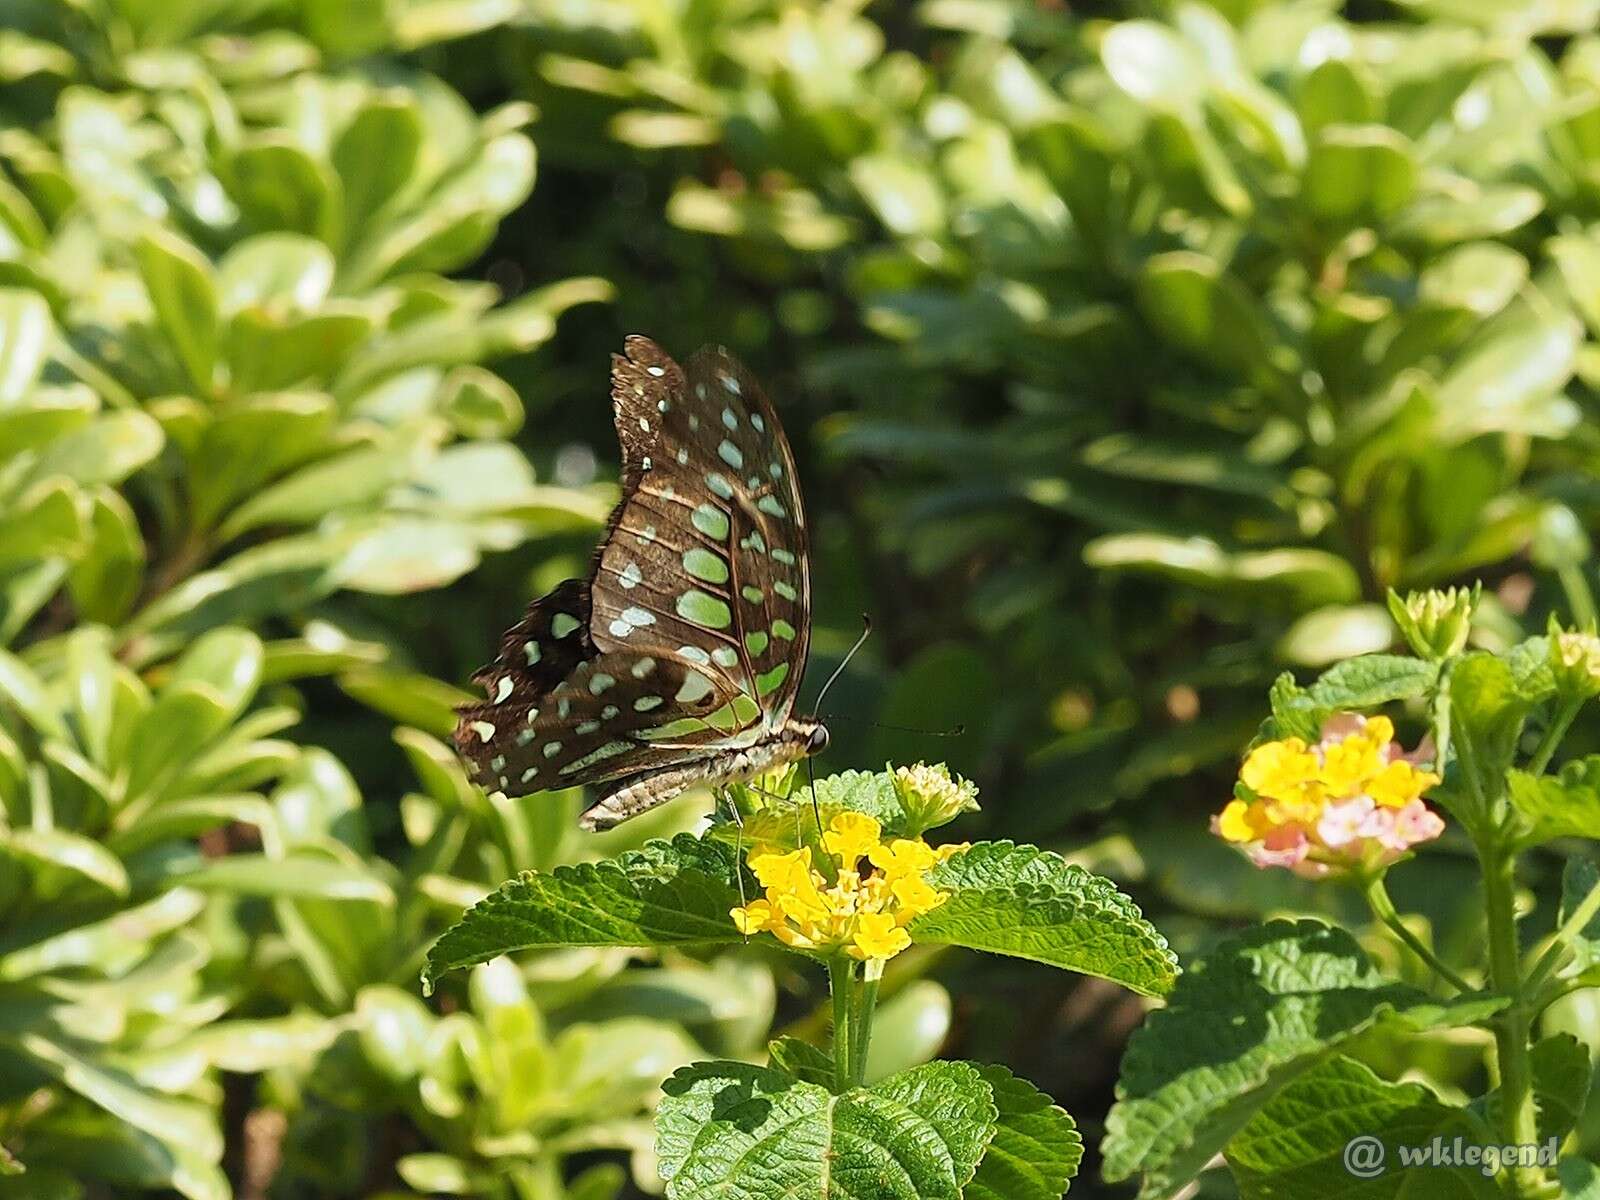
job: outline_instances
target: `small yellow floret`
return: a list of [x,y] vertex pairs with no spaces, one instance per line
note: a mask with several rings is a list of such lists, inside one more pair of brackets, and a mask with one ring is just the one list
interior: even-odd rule
[[879,958],[886,959],[894,956],[910,946],[911,940],[908,934],[896,924],[895,918],[887,914],[869,913],[860,916],[856,922],[852,943],[847,949],[852,956],[860,959]]
[[836,857],[842,865],[852,866],[880,842],[881,827],[878,821],[866,814],[848,811],[836,815],[830,822],[830,827],[823,835],[823,843],[828,852]]

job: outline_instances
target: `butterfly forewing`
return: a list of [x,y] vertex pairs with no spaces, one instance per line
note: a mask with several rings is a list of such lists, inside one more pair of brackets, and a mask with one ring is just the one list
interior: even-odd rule
[[516,794],[662,771],[711,751],[748,745],[787,720],[804,665],[809,635],[809,585],[806,530],[792,456],[773,409],[752,377],[724,350],[704,349],[681,368],[650,340],[632,336],[612,366],[614,414],[623,451],[623,499],[612,514],[589,581],[569,581],[536,603],[504,639],[496,661],[475,677],[488,691],[489,702],[464,709],[455,739],[481,782]]

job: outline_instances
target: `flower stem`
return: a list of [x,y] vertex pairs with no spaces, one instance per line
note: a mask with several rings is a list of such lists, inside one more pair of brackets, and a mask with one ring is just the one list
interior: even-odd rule
[[[1515,913],[1514,855],[1504,846],[1479,844],[1479,856],[1483,866],[1491,980],[1495,990],[1509,997],[1512,1003],[1495,1018],[1494,1031],[1499,1079],[1501,1133],[1507,1143],[1532,1145],[1539,1141],[1529,1051],[1531,1017],[1523,991]],[[1547,1179],[1537,1165],[1509,1167],[1510,1190],[1514,1196],[1530,1198],[1543,1194]]]
[[874,1014],[880,982],[886,960],[878,958],[868,958],[863,967],[863,983],[859,991],[857,1012],[855,1016],[855,1042],[851,1052],[851,1063],[853,1071],[852,1084],[858,1086],[864,1083]]
[[1529,761],[1527,771],[1534,775],[1543,774],[1561,741],[1583,704],[1582,698],[1567,700],[1554,716]]
[[829,960],[829,976],[833,1013],[833,1046],[836,1088],[842,1092],[855,1084],[855,1070],[852,1053],[854,1036],[853,1025],[853,1006],[854,964],[849,957],[841,953]]
[[1388,894],[1382,876],[1376,876],[1370,880],[1365,889],[1366,899],[1375,916],[1393,932],[1397,938],[1433,970],[1435,974],[1461,992],[1469,992],[1473,990],[1467,982],[1434,954],[1403,922]]
[[1575,908],[1553,937],[1550,944],[1529,972],[1524,985],[1526,994],[1534,997],[1560,965],[1570,944],[1580,936],[1585,928],[1600,910],[1600,884],[1596,884]]

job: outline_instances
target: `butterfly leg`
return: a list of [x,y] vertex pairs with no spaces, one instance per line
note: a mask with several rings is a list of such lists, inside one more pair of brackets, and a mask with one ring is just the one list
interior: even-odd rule
[[715,791],[716,804],[719,809],[725,801],[732,820],[736,827],[736,847],[734,867],[740,895],[740,906],[744,907],[748,903],[744,883],[744,866],[743,839],[745,830],[742,816],[737,803],[728,787],[718,787]]

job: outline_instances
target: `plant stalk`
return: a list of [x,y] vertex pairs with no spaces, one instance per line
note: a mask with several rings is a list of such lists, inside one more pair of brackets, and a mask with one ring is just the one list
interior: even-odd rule
[[855,1015],[855,1042],[851,1052],[852,1084],[857,1087],[864,1083],[874,1015],[881,978],[886,960],[870,958],[863,965],[863,982],[858,994],[858,1009]]
[[1545,772],[1555,752],[1584,702],[1581,698],[1567,700],[1558,711],[1545,731],[1527,766],[1528,774],[1540,775]]
[[[1507,1144],[1536,1145],[1538,1134],[1529,1047],[1531,1017],[1525,999],[1520,971],[1520,955],[1515,918],[1515,888],[1514,857],[1505,847],[1479,845],[1479,856],[1484,869],[1486,915],[1491,979],[1495,990],[1511,998],[1511,1005],[1495,1018],[1494,1031],[1501,1100],[1500,1111],[1501,1132]],[[1512,1195],[1529,1200],[1544,1194],[1546,1183],[1544,1172],[1535,1165],[1508,1167]]]
[[1365,896],[1375,916],[1394,933],[1397,938],[1433,970],[1436,975],[1450,984],[1459,992],[1465,993],[1473,990],[1469,984],[1446,964],[1404,924],[1388,894],[1382,876],[1375,876],[1365,887]]
[[852,1055],[854,1035],[853,1008],[854,963],[846,954],[838,953],[829,962],[829,978],[833,1012],[833,1049],[835,1069],[836,1089],[841,1092],[854,1085],[855,1069]]

